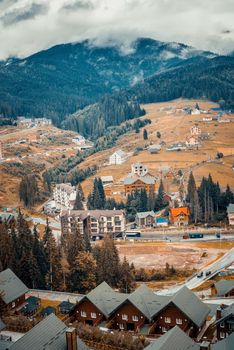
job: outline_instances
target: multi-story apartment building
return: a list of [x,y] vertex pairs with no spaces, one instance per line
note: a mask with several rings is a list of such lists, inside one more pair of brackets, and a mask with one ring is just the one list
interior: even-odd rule
[[119,236],[124,232],[125,228],[125,216],[124,211],[120,210],[65,210],[60,213],[62,235],[72,234],[77,228],[82,235],[86,231],[91,238],[102,238],[106,234],[112,234],[114,237]]
[[129,177],[125,178],[124,183],[125,194],[127,195],[127,194],[132,192],[139,191],[142,189],[144,189],[148,192],[153,191],[151,192],[155,192],[155,188],[156,178],[152,176],[147,174],[148,175],[137,177],[139,176],[127,176]]
[[63,183],[61,184],[57,184],[54,189],[53,192],[53,197],[55,202],[60,205],[69,209],[73,209],[75,198],[76,200],[76,188],[69,183]]
[[133,175],[142,176],[146,176],[144,175],[148,174],[148,167],[138,162],[133,164],[132,163],[131,170],[131,174]]

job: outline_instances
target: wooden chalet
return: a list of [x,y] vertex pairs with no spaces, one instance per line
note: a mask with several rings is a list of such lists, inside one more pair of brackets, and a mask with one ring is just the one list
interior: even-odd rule
[[227,337],[231,334],[234,333],[234,303],[229,306],[222,306],[216,310],[216,320],[215,324],[217,332],[217,339],[221,340]]
[[128,176],[124,181],[124,185],[125,193],[126,195],[130,193],[144,189],[148,192],[153,191],[151,192],[155,192],[155,186],[156,180],[154,176],[148,174],[144,176]]
[[3,306],[9,310],[11,310],[18,309],[25,301],[25,295],[28,291],[28,289],[24,283],[17,277],[11,269],[7,269],[1,272],[0,273],[0,302]]
[[184,226],[189,224],[189,222],[190,212],[188,207],[181,207],[177,208],[170,208],[169,217],[170,223],[176,226]]

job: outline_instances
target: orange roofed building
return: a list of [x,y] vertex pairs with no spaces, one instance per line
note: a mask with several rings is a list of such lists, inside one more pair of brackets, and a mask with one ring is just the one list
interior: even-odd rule
[[177,226],[183,226],[188,225],[189,221],[190,212],[188,207],[181,207],[179,208],[170,208],[169,219],[170,219],[170,223]]

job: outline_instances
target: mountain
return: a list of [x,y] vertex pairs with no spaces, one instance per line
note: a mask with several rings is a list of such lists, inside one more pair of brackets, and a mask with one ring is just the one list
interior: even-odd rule
[[79,109],[98,101],[103,95],[113,93],[122,89],[127,89],[155,74],[163,73],[179,64],[184,65],[189,59],[210,59],[216,56],[212,53],[200,51],[183,44],[173,43],[165,43],[155,40],[142,38],[135,41],[128,52],[121,52],[118,47],[94,47],[87,41],[80,43],[58,45],[49,49],[37,53],[24,59],[10,59],[4,62],[0,62],[0,113],[5,117],[14,117],[18,115],[39,116],[46,116],[51,117],[56,125],[60,125],[65,116],[73,113]]
[[142,83],[138,84],[128,91],[128,98],[133,98],[133,97],[141,103],[145,103],[166,101],[182,97],[183,98],[205,98],[220,103],[226,108],[234,109],[234,57],[219,56],[211,59],[201,58],[194,58],[186,60],[185,64],[179,64],[174,66],[173,68],[149,78]]

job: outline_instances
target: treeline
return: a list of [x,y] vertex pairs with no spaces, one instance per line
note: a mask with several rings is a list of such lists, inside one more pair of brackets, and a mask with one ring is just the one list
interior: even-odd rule
[[134,87],[129,91],[130,95],[135,96],[140,103],[147,103],[167,101],[179,98],[205,98],[215,102],[222,101],[222,107],[229,109],[234,109],[234,59],[231,57],[217,57],[212,59],[206,59],[198,60],[195,58],[188,60],[183,65],[179,64],[172,69],[152,77]]
[[80,110],[73,114],[65,118],[64,122],[62,124],[63,128],[72,130],[80,133],[87,138],[91,137],[93,139],[97,138],[104,135],[108,127],[115,126],[119,125],[127,120],[129,120],[144,115],[145,113],[144,109],[142,109],[137,101],[133,100],[128,100],[126,94],[117,94],[115,95],[106,95],[97,103],[84,108],[83,110]]
[[85,293],[96,287],[96,285],[104,281],[114,288],[118,288],[122,291],[130,292],[135,286],[134,277],[130,266],[126,259],[121,263],[118,252],[112,237],[106,236],[101,246],[91,249],[90,239],[85,232],[82,237],[76,226],[73,230],[72,234],[64,238],[61,243],[56,241],[50,228],[48,220],[41,240],[36,226],[31,230],[28,223],[20,212],[16,220],[10,224],[4,222],[0,222],[0,271],[10,267],[24,283],[30,288],[57,290]]
[[187,196],[186,200],[190,208],[191,216],[191,221],[195,223],[195,224],[199,222],[210,223],[220,221],[226,218],[226,211],[227,207],[230,203],[234,203],[234,195],[228,184],[226,190],[222,193],[219,184],[214,182],[210,173],[208,177],[209,178],[203,177],[201,183],[199,187],[196,186],[196,183],[192,171],[189,177],[187,189]]

